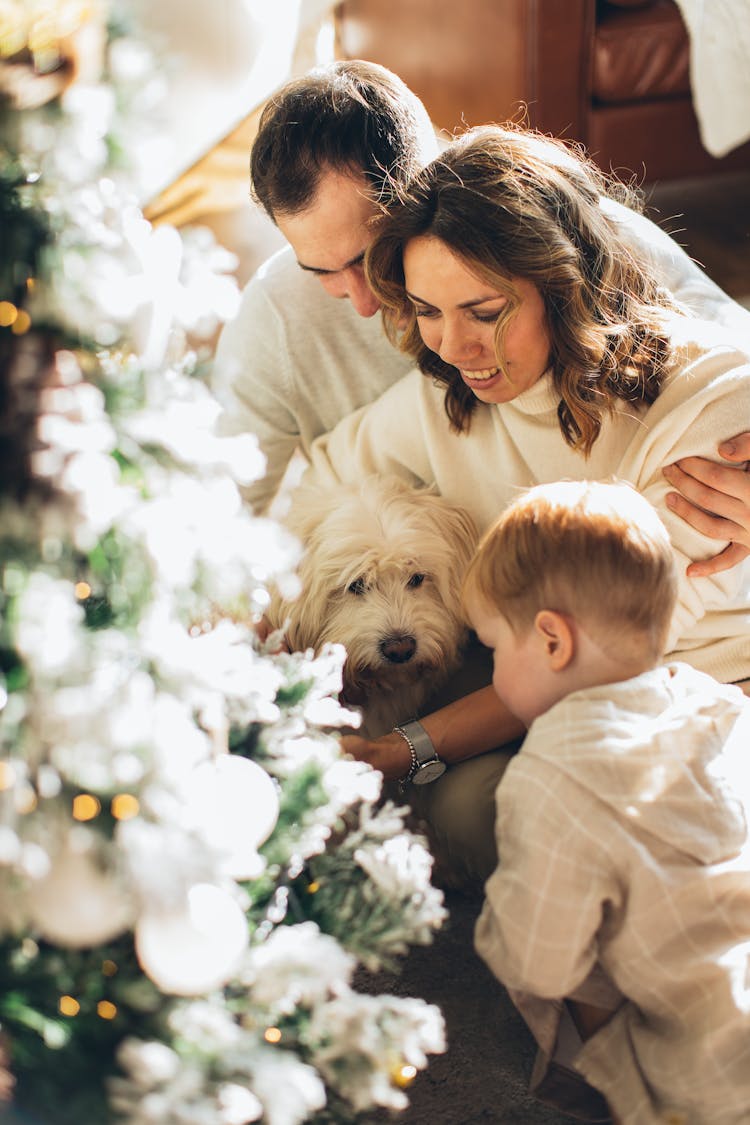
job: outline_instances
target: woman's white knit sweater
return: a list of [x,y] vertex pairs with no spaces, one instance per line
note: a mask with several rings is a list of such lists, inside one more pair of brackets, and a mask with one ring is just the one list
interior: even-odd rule
[[725,682],[750,677],[750,565],[746,563],[708,578],[688,578],[684,573],[689,562],[716,554],[723,544],[699,533],[669,511],[664,498],[671,488],[661,470],[682,457],[698,455],[718,461],[718,442],[750,429],[750,364],[747,351],[736,345],[723,328],[675,314],[669,321],[676,354],[657,402],[645,408],[622,403],[603,422],[601,432],[588,458],[570,448],[563,439],[557,416],[558,398],[549,375],[508,403],[477,407],[467,435],[450,431],[444,408],[444,391],[416,370],[408,374],[373,403],[346,418],[314,443],[306,481],[314,479],[319,486],[340,480],[355,482],[368,475],[394,473],[417,485],[433,483],[444,497],[469,511],[483,531],[522,488],[559,479],[618,479],[628,481],[652,502],[669,530],[681,577],[678,602],[670,635],[669,656],[685,661]]

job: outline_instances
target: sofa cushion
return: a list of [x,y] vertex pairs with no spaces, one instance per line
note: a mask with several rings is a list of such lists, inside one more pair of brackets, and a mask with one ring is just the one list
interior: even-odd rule
[[661,98],[686,96],[690,92],[689,69],[690,56],[688,35],[679,10],[673,0],[654,0],[645,7],[622,7],[607,3],[600,4],[592,55],[592,93],[594,102],[601,104],[624,103]]

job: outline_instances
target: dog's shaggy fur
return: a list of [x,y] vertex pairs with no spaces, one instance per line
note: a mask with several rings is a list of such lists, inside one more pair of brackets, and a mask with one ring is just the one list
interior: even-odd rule
[[365,733],[372,738],[417,715],[426,698],[456,669],[467,632],[461,613],[459,586],[478,539],[472,519],[427,488],[415,490],[396,478],[370,478],[358,486],[338,486],[323,490],[297,490],[293,528],[306,548],[300,571],[302,591],[296,602],[276,603],[270,617],[277,627],[287,619],[286,637],[291,650],[318,649],[324,642],[338,642],[346,647],[343,700],[363,708]]

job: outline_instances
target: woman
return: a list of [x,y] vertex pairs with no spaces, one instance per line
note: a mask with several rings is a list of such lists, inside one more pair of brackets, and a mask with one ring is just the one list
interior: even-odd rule
[[[420,366],[370,406],[346,419],[313,446],[311,474],[354,481],[368,472],[395,472],[416,483],[435,483],[444,496],[469,510],[482,531],[522,487],[563,478],[620,478],[629,481],[654,504],[669,529],[682,576],[668,652],[727,682],[750,678],[750,585],[746,566],[701,578],[686,575],[688,564],[714,553],[714,541],[670,512],[668,467],[685,458],[714,456],[716,441],[750,427],[750,367],[747,353],[721,329],[682,312],[620,235],[618,204],[605,194],[609,186],[600,172],[571,149],[528,131],[483,127],[457,140],[413,182],[407,198],[390,212],[366,257],[369,281],[383,305],[387,330]],[[491,837],[494,790],[508,757],[484,752],[523,734],[522,724],[485,688],[423,719],[423,728],[448,766],[472,759],[410,795],[452,857]],[[397,779],[408,775],[415,756],[409,741],[398,731],[374,742],[349,738],[345,748]],[[484,851],[473,868],[480,876],[495,858]]]

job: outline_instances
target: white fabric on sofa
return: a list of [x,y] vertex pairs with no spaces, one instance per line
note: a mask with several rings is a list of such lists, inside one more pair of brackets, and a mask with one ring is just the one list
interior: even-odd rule
[[703,144],[710,154],[716,157],[724,156],[750,138],[750,0],[676,0],[689,33],[692,96]]

